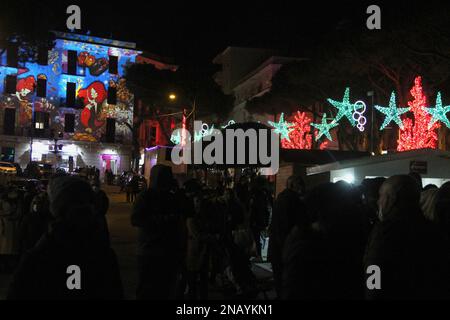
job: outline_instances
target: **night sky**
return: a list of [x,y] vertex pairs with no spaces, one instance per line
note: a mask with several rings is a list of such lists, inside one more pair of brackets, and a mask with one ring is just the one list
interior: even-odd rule
[[[214,71],[211,61],[215,55],[230,45],[280,49],[284,54],[301,56],[325,37],[345,30],[357,32],[364,29],[367,17],[366,10],[368,4],[378,3],[382,10],[382,28],[389,28],[391,22],[403,18],[409,14],[408,10],[417,11],[420,6],[428,6],[430,2],[411,5],[411,1],[368,2],[364,1],[291,1],[283,5],[280,1],[266,2],[246,2],[242,1],[226,1],[192,2],[152,1],[147,4],[139,1],[107,2],[92,1],[77,3],[82,9],[82,33],[89,31],[92,36],[112,37],[116,39],[136,42],[139,49],[147,50],[155,54],[173,58],[175,63],[184,68],[209,73]],[[68,15],[64,12],[71,2],[59,1],[19,1],[2,1],[0,12],[0,33],[15,31],[26,32],[49,29],[67,31],[65,24]]]

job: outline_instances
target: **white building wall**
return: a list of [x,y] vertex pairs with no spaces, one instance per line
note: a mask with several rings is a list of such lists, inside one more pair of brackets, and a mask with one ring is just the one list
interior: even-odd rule
[[365,178],[381,177],[387,177],[402,174],[408,174],[410,171],[410,161],[423,161],[427,162],[427,174],[421,174],[424,185],[431,183],[435,184],[439,186],[450,179],[450,159],[438,156],[422,155],[411,158],[407,158],[399,160],[381,162],[347,168],[343,169],[333,170],[330,173],[330,181],[335,182],[339,180],[353,180],[353,183],[358,184]]
[[[63,145],[62,150],[59,154],[63,160],[62,162],[67,161],[68,157],[72,155],[74,162],[74,168],[79,167],[94,166],[99,168],[102,176],[104,172],[104,166],[103,155],[109,155],[117,159],[117,173],[130,170],[131,164],[131,155],[132,147],[128,145],[116,144],[82,142],[69,140],[61,140],[57,143]],[[24,170],[30,160],[30,139],[25,137],[0,136],[0,147],[15,147],[15,160]],[[61,164],[61,160],[57,161],[54,155],[48,148],[54,145],[54,141],[46,139],[33,139],[33,161],[42,161],[42,155],[57,168]]]

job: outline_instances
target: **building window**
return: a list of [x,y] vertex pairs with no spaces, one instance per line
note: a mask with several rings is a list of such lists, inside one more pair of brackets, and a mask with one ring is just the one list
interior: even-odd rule
[[4,111],[4,134],[7,135],[14,135],[15,133],[15,116],[16,112],[15,108],[5,108]]
[[5,80],[5,93],[10,94],[14,94],[16,93],[17,77],[16,75],[6,75]]
[[115,128],[116,120],[113,118],[107,118],[106,127],[106,142],[113,143],[115,142]]
[[77,73],[77,51],[72,50],[68,50],[68,56],[67,73],[70,75],[76,75]]
[[38,49],[38,64],[41,65],[48,65],[48,47],[42,46],[41,45]]
[[72,82],[67,82],[66,89],[66,106],[74,108],[75,107],[76,93],[76,84]]
[[10,67],[18,68],[18,45],[14,43],[10,43],[7,48],[7,65]]
[[37,130],[41,130],[48,129],[49,127],[49,113],[47,112],[35,112],[34,115],[34,129]]
[[116,105],[117,103],[117,89],[114,87],[108,87],[108,91],[107,102],[109,104]]
[[46,97],[47,85],[47,79],[42,78],[38,78],[37,83],[37,87],[36,91],[37,97],[41,97],[44,98]]
[[118,57],[116,56],[109,56],[109,73],[112,74],[118,74]]
[[64,132],[71,133],[72,133],[76,130],[74,130],[75,124],[75,116],[74,114],[66,113],[65,116],[64,128]]

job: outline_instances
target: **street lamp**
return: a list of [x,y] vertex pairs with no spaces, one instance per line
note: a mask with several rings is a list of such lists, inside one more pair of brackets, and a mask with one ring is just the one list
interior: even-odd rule
[[177,97],[174,93],[170,93],[172,94],[169,94],[168,98],[169,96],[169,100],[174,101]]

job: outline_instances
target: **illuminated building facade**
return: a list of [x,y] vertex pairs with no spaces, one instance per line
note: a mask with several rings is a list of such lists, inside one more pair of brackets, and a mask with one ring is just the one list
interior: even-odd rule
[[134,96],[127,88],[123,77],[125,67],[129,64],[135,63],[140,52],[136,50],[136,45],[131,43],[76,34],[55,32],[56,39],[52,48],[43,50],[37,50],[36,59],[30,59],[25,62],[20,62],[21,50],[25,50],[20,43],[12,43],[6,50],[0,51],[0,132],[1,160],[14,161],[25,167],[30,160],[48,162],[68,170],[78,167],[95,166],[103,173],[107,168],[116,173],[130,169],[131,157]]

